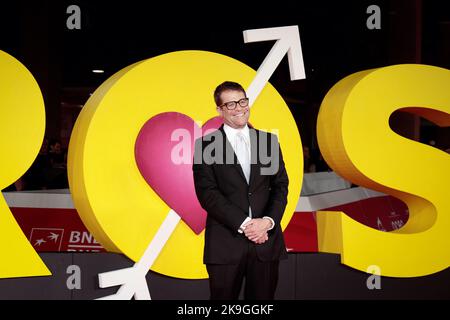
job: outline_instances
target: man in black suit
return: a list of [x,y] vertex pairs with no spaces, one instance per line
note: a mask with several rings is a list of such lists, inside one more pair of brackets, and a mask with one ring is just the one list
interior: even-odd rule
[[211,299],[237,299],[245,277],[245,299],[253,299],[264,300],[273,299],[278,279],[279,260],[287,258],[287,255],[280,223],[287,203],[288,179],[277,137],[272,134],[254,129],[248,124],[249,114],[249,101],[244,90],[240,84],[233,82],[224,82],[215,89],[214,96],[218,112],[223,119],[224,124],[217,131],[196,140],[193,169],[196,194],[201,205],[208,212],[205,233],[204,261],[209,275],[210,283]]

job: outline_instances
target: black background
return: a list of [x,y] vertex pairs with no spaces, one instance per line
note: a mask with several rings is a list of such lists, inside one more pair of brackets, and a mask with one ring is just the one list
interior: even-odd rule
[[[12,54],[28,67],[38,81],[44,94],[47,111],[47,136],[58,138],[67,146],[69,133],[79,111],[94,90],[111,75],[132,63],[176,50],[196,49],[217,52],[237,59],[257,70],[274,42],[244,44],[242,32],[247,29],[299,25],[307,79],[291,82],[289,78],[287,59],[283,60],[270,80],[287,102],[297,122],[304,144],[316,150],[315,123],[320,104],[327,91],[339,80],[353,72],[400,63],[421,63],[450,68],[450,2],[442,0],[417,0],[327,1],[323,0],[293,1],[223,1],[219,2],[177,1],[89,1],[85,0],[63,1],[25,1],[3,2],[0,6],[0,49]],[[450,147],[449,130],[437,128],[426,121],[422,121],[420,138],[424,143],[431,139],[437,140],[437,147],[444,149]],[[66,26],[67,6],[77,4],[81,10],[81,30],[69,30]],[[377,4],[381,10],[381,30],[369,30],[366,26],[368,5]],[[408,126],[410,119],[405,116],[390,124],[401,134],[414,139]],[[105,74],[94,74],[91,69],[105,69]]]

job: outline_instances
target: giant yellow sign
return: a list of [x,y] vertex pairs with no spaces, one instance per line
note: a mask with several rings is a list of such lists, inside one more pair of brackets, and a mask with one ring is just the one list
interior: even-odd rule
[[[43,140],[45,128],[45,111],[43,97],[36,81],[28,70],[17,59],[0,50],[0,149],[1,153],[0,160],[0,191],[20,178],[32,164],[40,149]],[[50,275],[50,272],[30,244],[15,220],[2,195],[0,197],[0,278]]]
[[[84,223],[102,245],[110,251],[123,253],[133,260],[138,261],[161,225],[170,209],[146,182],[137,167],[135,156],[135,143],[141,129],[150,118],[165,112],[179,112],[202,124],[217,115],[212,94],[216,86],[226,80],[238,81],[245,87],[249,85],[257,73],[245,64],[224,55],[202,51],[178,51],[139,62],[120,71],[99,87],[84,107],[73,130],[69,148],[69,181],[74,203]],[[290,177],[288,204],[282,222],[282,228],[286,227],[295,210],[300,192],[303,173],[303,162],[300,135],[294,119],[283,99],[272,86],[268,84],[252,107],[250,121],[256,128],[264,130],[277,130],[287,171]],[[169,276],[192,279],[207,278],[207,273],[202,261],[204,238],[203,232],[197,235],[182,221],[171,236],[153,265],[152,270]],[[183,192],[174,188],[173,193]]]
[[[318,118],[318,141],[325,159],[338,174],[357,184],[396,196],[408,205],[410,218],[406,225],[396,232],[381,232],[362,225],[340,212],[321,212],[317,214],[319,251],[340,253],[344,264],[365,272],[370,265],[378,265],[383,276],[414,277],[431,274],[447,268],[450,263],[450,236],[450,201],[448,194],[450,175],[448,153],[401,137],[389,128],[389,117],[396,110],[405,108],[442,126],[450,125],[450,70],[421,65],[397,65],[353,74],[338,82],[325,97]],[[216,115],[211,94],[217,84],[230,79],[248,86],[257,72],[240,62],[219,54],[201,51],[180,51],[136,63],[118,72],[97,89],[82,111],[72,134],[69,155],[69,176],[72,195],[77,209],[87,227],[108,250],[123,253],[135,261],[139,259],[169,211],[168,207],[149,186],[139,172],[134,156],[135,142],[140,130],[147,120],[158,114],[171,111],[185,114],[200,125]],[[37,154],[44,134],[45,117],[43,100],[39,89],[30,72],[14,58],[0,51],[0,149],[5,156],[0,157],[0,188],[4,188],[19,178],[30,166]],[[295,122],[283,99],[271,85],[267,85],[252,108],[251,122],[255,127],[265,130],[277,129],[290,180],[288,204],[282,225],[286,227],[296,207],[302,179],[302,159],[301,142]],[[19,228],[4,200],[0,197],[0,253],[1,257],[0,278],[46,275],[50,274]],[[184,223],[180,222],[151,269],[173,277],[194,279],[207,277],[202,261],[203,233],[197,235]]]
[[389,118],[394,111],[404,109],[422,116],[441,126],[450,126],[450,70],[422,65],[396,65],[382,68],[355,73],[338,82],[327,94],[320,108],[317,126],[318,142],[327,163],[341,176],[357,184],[392,195],[404,201],[409,209],[409,219],[403,227],[395,232],[383,232],[364,226],[340,212],[317,212],[319,251],[340,253],[342,263],[365,272],[370,265],[378,265],[382,275],[396,277],[413,277],[431,274],[447,268],[450,264],[450,196],[450,156],[443,151],[407,139],[395,133],[389,126]]

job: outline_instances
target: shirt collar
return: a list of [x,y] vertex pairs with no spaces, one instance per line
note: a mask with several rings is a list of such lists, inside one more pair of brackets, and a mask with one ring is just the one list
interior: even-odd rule
[[234,141],[235,138],[237,133],[241,132],[247,140],[248,142],[249,140],[249,128],[247,124],[241,129],[236,129],[231,127],[226,124],[224,124],[224,130],[227,137],[230,141]]

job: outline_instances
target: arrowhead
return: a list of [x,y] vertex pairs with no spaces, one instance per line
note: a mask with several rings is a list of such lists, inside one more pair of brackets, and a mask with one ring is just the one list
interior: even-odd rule
[[[257,29],[247,30],[243,32],[245,43],[277,40],[278,50],[282,51],[282,57],[287,51],[288,56],[290,73],[291,80],[296,80],[305,79],[306,77],[304,66],[302,51],[298,26],[284,26],[286,27],[281,27]],[[273,52],[276,47],[273,48],[269,55]]]
[[306,79],[298,26],[288,26],[286,27],[280,27],[272,28],[247,30],[243,32],[245,43],[263,41],[276,40],[275,44],[258,69],[256,76],[250,85],[247,90],[247,95],[250,100],[251,107],[263,89],[277,67],[287,53],[288,57],[291,80]]

